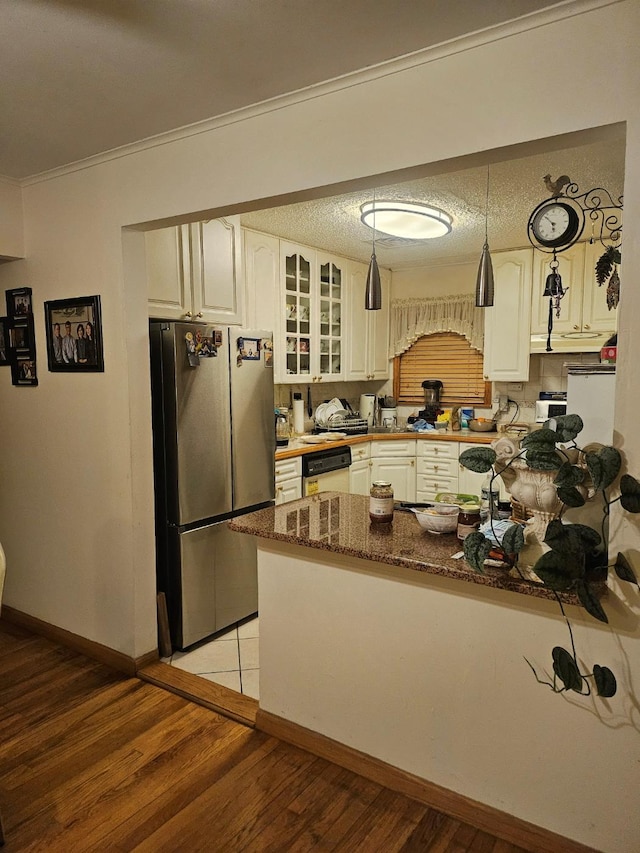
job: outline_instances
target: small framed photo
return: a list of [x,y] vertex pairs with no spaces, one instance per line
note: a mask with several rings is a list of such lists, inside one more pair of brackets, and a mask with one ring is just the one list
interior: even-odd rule
[[22,386],[37,386],[38,382],[36,370],[36,362],[35,358],[22,358],[18,356],[12,364],[12,381],[13,385]]
[[0,366],[8,366],[10,363],[10,352],[9,350],[10,344],[8,317],[0,317]]
[[6,291],[6,295],[7,313],[9,317],[24,317],[32,314],[32,289],[25,287]]
[[238,344],[242,360],[260,360],[260,353],[261,347],[259,339],[249,338],[238,338]]
[[49,372],[104,372],[100,296],[90,296],[44,302],[48,363]]

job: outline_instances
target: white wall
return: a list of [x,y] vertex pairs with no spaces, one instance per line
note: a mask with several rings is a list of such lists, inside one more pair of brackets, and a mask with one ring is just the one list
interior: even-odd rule
[[[640,849],[640,818],[637,807],[638,712],[633,692],[638,667],[637,620],[627,620],[614,599],[605,604],[617,633],[595,622],[579,607],[568,606],[579,656],[590,669],[596,663],[612,665],[620,684],[620,694],[610,700],[556,694],[536,682],[524,659],[526,655],[543,678],[549,675],[553,645],[569,646],[567,627],[555,602],[350,557],[261,539],[259,554],[260,608],[260,706],[267,711],[470,798],[607,853],[631,853]],[[367,540],[369,523],[363,511],[362,540]],[[319,524],[311,509],[311,529]]]
[[20,184],[0,178],[0,258],[22,258],[24,254],[24,244],[22,198],[22,190]]
[[442,296],[474,292],[477,273],[477,264],[450,264],[438,266],[433,266],[394,271],[392,275],[392,299],[424,299]]
[[[614,122],[628,121],[625,222],[640,222],[640,124],[637,90],[639,3],[629,0],[509,36],[504,28],[496,41],[468,40],[454,53],[351,86],[310,92],[307,101],[287,101],[216,124],[209,130],[83,166],[25,185],[23,193],[27,260],[0,266],[0,287],[33,287],[40,386],[36,388],[12,388],[8,369],[0,370],[0,536],[9,560],[4,603],[133,656],[155,648],[154,556],[152,522],[152,479],[145,295],[140,270],[140,234],[128,234],[126,277],[121,227],[201,211],[228,211],[236,204]],[[42,304],[46,299],[95,294],[102,295],[106,373],[78,376],[47,372]],[[619,375],[623,390],[630,392],[640,346],[628,333],[640,309],[640,291],[630,287],[623,292]],[[632,466],[640,469],[640,437],[637,433],[638,405],[628,393],[623,394],[616,421]],[[629,282],[639,277],[640,253],[635,232],[625,230],[624,275]],[[605,33],[614,49],[606,53],[606,72],[593,58]],[[539,72],[548,63],[555,71],[547,77]],[[561,107],[558,102],[557,80],[562,80]],[[628,543],[639,543],[635,526]]]

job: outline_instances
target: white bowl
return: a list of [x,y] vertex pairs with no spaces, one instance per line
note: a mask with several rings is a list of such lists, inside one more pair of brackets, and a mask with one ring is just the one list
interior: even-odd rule
[[428,532],[436,534],[451,533],[455,531],[457,527],[458,515],[459,507],[446,507],[442,506],[425,509],[415,508],[412,509],[421,527]]

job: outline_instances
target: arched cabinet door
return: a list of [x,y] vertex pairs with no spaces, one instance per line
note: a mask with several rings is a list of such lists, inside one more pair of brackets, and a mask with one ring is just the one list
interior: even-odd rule
[[485,381],[528,381],[529,375],[531,325],[531,305],[533,248],[494,253],[492,257],[495,290],[493,307],[485,308],[484,375]]

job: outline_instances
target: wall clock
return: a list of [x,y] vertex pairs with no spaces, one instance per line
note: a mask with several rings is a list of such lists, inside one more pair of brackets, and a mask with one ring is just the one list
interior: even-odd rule
[[529,237],[532,242],[544,251],[563,251],[575,243],[581,235],[584,227],[584,213],[567,199],[552,198],[543,202],[535,208],[530,217],[528,225]]

